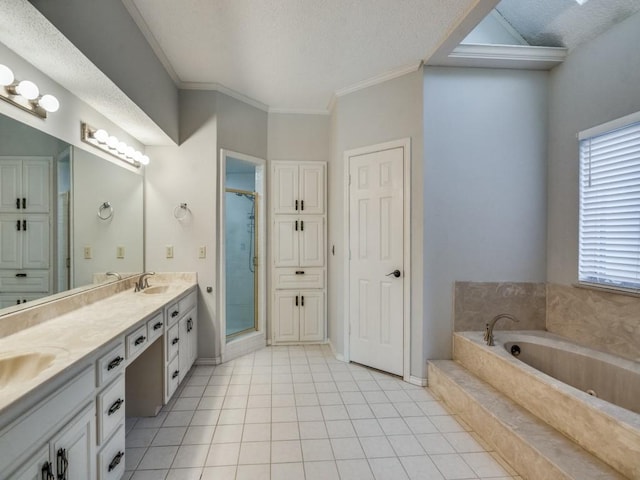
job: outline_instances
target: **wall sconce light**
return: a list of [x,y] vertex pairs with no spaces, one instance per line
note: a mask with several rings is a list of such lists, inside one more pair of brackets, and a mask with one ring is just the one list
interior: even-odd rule
[[104,129],[96,129],[83,122],[81,124],[81,140],[93,146],[138,168],[142,165],[149,165],[149,157],[134,149],[134,148],[119,140],[114,136],[108,134]]
[[47,113],[52,113],[57,111],[60,105],[58,99],[54,96],[50,94],[41,95],[36,84],[28,80],[17,81],[11,69],[0,63],[0,99],[1,99],[19,108],[43,119],[47,118]]

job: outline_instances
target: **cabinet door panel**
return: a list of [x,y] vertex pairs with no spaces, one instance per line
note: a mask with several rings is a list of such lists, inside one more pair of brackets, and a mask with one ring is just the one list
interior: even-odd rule
[[67,426],[50,444],[50,456],[56,470],[56,461],[61,450],[65,451],[67,462],[67,475],[63,478],[74,479],[89,479],[96,478],[95,446],[96,438],[95,424],[96,420],[95,415],[95,407],[86,410]]
[[275,292],[274,313],[275,311],[274,326],[274,333],[275,341],[286,342],[299,340],[299,306],[296,306],[296,298],[300,298],[298,292],[287,291]]
[[273,200],[273,210],[275,214],[290,214],[297,213],[296,206],[296,202],[300,200],[298,195],[299,191],[299,179],[298,166],[294,164],[284,163],[276,163],[273,167],[273,180],[272,184],[273,188],[272,196]]
[[[42,472],[43,468],[49,461],[49,450],[47,445],[33,455],[27,463],[10,477],[5,477],[15,480],[41,480],[46,477]],[[5,478],[1,474],[0,478]]]
[[180,341],[178,349],[179,367],[179,383],[181,383],[186,375],[190,367],[189,363],[190,359],[189,344],[189,324],[188,320],[190,315],[185,315],[179,322],[179,332]]
[[324,337],[324,293],[315,291],[306,291],[302,290],[300,294],[300,341],[321,341]]
[[18,269],[22,268],[23,243],[22,236],[23,232],[17,230],[17,222],[21,221],[19,215],[5,215],[0,220],[0,268],[14,269]]
[[300,171],[299,176],[300,180],[300,198],[304,203],[300,205],[300,213],[305,214],[323,214],[325,210],[325,196],[324,191],[325,179],[325,167],[323,163],[318,165],[300,165]]
[[20,211],[17,207],[16,201],[21,195],[22,173],[22,163],[20,160],[4,159],[0,159],[0,211],[4,212],[13,213]]
[[189,349],[190,353],[189,364],[190,368],[193,365],[197,358],[198,348],[198,319],[197,310],[195,307],[192,312],[187,316],[192,319],[191,327],[191,331],[189,333]]
[[324,219],[321,217],[305,216],[301,218],[301,231],[297,232],[300,234],[300,242],[299,247],[300,251],[299,258],[299,266],[304,267],[320,267],[324,265]]
[[26,220],[27,230],[22,232],[24,236],[24,251],[22,268],[27,268],[32,269],[49,267],[49,248],[50,250],[49,239],[50,231],[48,215],[27,215]]
[[23,165],[23,187],[22,196],[26,201],[26,208],[24,211],[28,213],[48,213],[50,209],[50,165],[48,161],[38,160],[24,160]]
[[[291,267],[298,266],[299,260],[299,244],[300,224],[297,216],[277,216],[274,221],[274,243],[273,262],[276,267]],[[296,230],[296,221],[298,226],[298,230]]]

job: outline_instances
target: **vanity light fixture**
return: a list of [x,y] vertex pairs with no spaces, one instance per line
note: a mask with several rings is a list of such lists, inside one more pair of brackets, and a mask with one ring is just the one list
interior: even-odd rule
[[148,157],[114,136],[108,134],[105,130],[94,128],[83,122],[81,124],[81,140],[94,146],[109,154],[122,160],[129,164],[138,168],[142,165],[148,165],[150,161]]
[[36,84],[28,80],[17,81],[11,69],[0,63],[0,99],[1,99],[19,108],[43,119],[47,118],[47,113],[51,113],[55,112],[59,109],[60,104],[57,98],[50,94],[40,95],[40,91]]

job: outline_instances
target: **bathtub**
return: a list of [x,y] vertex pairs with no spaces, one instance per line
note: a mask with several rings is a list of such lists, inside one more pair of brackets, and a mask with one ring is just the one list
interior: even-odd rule
[[640,479],[640,370],[640,364],[577,345],[561,337],[545,331],[494,331],[494,347],[484,345],[483,332],[455,332],[454,337],[454,359],[470,371],[593,454],[629,478]]

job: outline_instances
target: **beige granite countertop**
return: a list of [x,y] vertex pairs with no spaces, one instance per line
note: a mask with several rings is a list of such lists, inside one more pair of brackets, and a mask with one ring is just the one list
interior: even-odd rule
[[[154,294],[134,293],[133,288],[129,288],[46,321],[23,329],[0,339],[0,362],[5,358],[34,352],[49,355],[48,360],[54,359],[48,367],[31,379],[12,381],[3,386],[3,374],[0,366],[0,414],[17,402],[36,393],[38,388],[56,377],[61,375],[127,332],[142,320],[147,318],[197,284],[196,275],[178,274],[173,278],[169,273],[150,278],[150,285],[170,285],[166,292]],[[51,303],[34,308],[44,309],[57,307]]]

